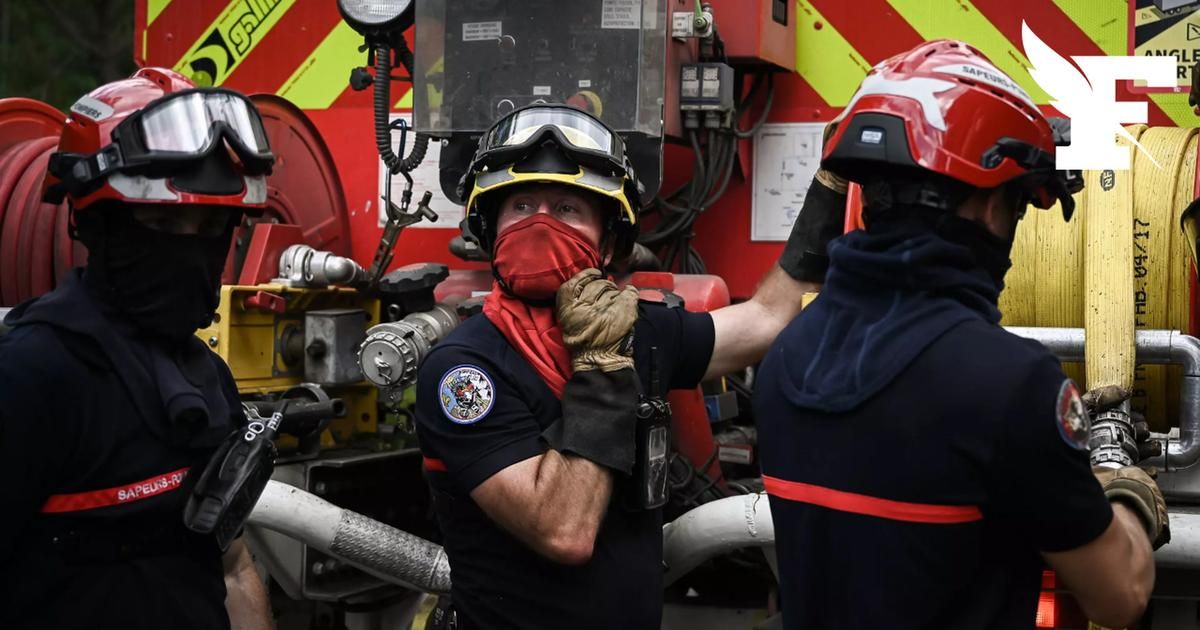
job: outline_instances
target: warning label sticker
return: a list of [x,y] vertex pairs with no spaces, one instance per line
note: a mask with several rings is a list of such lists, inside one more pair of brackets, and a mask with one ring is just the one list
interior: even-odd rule
[[[1135,0],[1131,5],[1131,20],[1133,24],[1133,54],[1140,56],[1163,56],[1175,58],[1177,85],[1184,88],[1191,87],[1191,69],[1200,59],[1200,0]],[[1146,88],[1144,81],[1135,81],[1135,87],[1157,92],[1154,88]]]
[[462,41],[482,41],[499,39],[502,35],[502,22],[496,21],[488,22],[472,22],[463,24],[463,32]]
[[603,0],[602,6],[601,29],[639,29],[641,24],[641,0]]

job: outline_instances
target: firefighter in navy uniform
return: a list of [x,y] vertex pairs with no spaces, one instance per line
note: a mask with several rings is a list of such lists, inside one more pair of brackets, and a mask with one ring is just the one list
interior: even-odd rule
[[619,289],[598,270],[629,252],[636,234],[637,182],[624,157],[622,139],[594,117],[565,105],[540,105],[518,110],[499,120],[483,137],[464,184],[469,226],[491,257],[495,283],[481,315],[469,319],[432,350],[418,372],[416,415],[418,435],[453,576],[452,607],[438,615],[441,626],[472,629],[659,628],[662,590],[661,511],[644,499],[639,463],[655,449],[639,447],[636,413],[640,394],[651,394],[652,372],[664,388],[692,388],[703,379],[758,361],[779,329],[797,313],[802,293],[814,289],[825,271],[824,244],[841,230],[846,192],[815,184],[812,204],[804,209],[801,235],[749,301],[704,314],[638,301],[634,288]]
[[1017,223],[1028,204],[1048,209],[1057,198],[1069,220],[1078,175],[1053,170],[1055,141],[1051,126],[1022,89],[966,43],[942,40],[924,44],[875,66],[840,117],[824,149],[823,167],[863,185],[865,228],[831,242],[829,275],[818,299],[781,333],[761,364],[754,397],[765,483],[775,524],[784,626],[791,629],[892,628],[1028,628],[1033,625],[1043,567],[1049,564],[1093,621],[1123,628],[1140,616],[1153,586],[1152,548],[1169,539],[1165,503],[1153,480],[1139,468],[1092,471],[1087,452],[1089,418],[1075,387],[1046,348],[1001,329],[997,303]]
[[260,212],[266,201],[265,175],[274,161],[257,111],[244,96],[221,89],[199,89],[173,70],[146,68],[127,79],[101,86],[74,104],[49,168],[47,200],[69,200],[76,236],[89,250],[88,266],[69,273],[54,292],[17,306],[4,321],[12,330],[0,339],[0,478],[5,479],[5,516],[0,523],[3,584],[0,593],[0,628],[50,628],[272,628],[266,592],[244,544],[237,540],[223,553],[214,537],[191,533],[183,519],[190,484],[225,437],[245,421],[234,382],[226,364],[192,334],[212,320],[232,233],[245,212]]

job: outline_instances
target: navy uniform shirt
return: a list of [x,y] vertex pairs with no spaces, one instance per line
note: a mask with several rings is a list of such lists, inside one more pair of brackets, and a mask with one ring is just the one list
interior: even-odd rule
[[[206,463],[214,449],[168,444],[150,431],[127,381],[89,337],[49,325],[37,323],[17,326],[0,338],[0,477],[4,484],[4,518],[0,520],[0,628],[228,629],[222,556],[214,540],[187,532],[182,517],[190,480],[189,468]],[[237,401],[236,386],[224,362],[207,351],[231,404]],[[89,316],[83,308],[67,314],[78,321]]]
[[[500,470],[544,452],[548,448],[539,435],[562,414],[560,402],[534,369],[485,316],[470,317],[432,351],[419,370],[416,414],[418,435],[452,572],[452,601],[468,629],[627,629],[659,628],[662,592],[662,542],[660,510],[632,512],[619,507],[615,496],[599,530],[590,562],[580,566],[560,565],[536,553],[490,519],[470,497],[470,491]],[[694,388],[710,363],[714,334],[711,316],[641,302],[634,334],[635,361],[644,392],[649,386],[650,346],[657,347],[661,381],[671,388]]]
[[855,408],[838,413],[798,407],[789,401],[791,382],[784,366],[789,350],[804,344],[796,335],[802,315],[784,331],[764,360],[756,383],[755,404],[764,476],[774,518],[785,628],[794,629],[948,629],[1032,628],[1044,562],[1038,553],[1071,550],[1094,540],[1110,525],[1112,511],[1091,471],[1086,450],[1087,421],[1075,387],[1046,348],[979,319],[970,319],[949,329],[924,349],[894,380]]

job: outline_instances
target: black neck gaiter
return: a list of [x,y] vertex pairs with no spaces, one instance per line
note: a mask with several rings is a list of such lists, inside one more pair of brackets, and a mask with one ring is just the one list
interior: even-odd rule
[[230,244],[234,220],[220,236],[177,235],[154,230],[135,220],[128,208],[107,208],[83,213],[77,217],[80,237],[89,249],[89,262],[84,279],[90,292],[124,316],[140,331],[171,341],[181,340],[210,324],[219,301],[220,280]]
[[978,266],[985,270],[994,282],[998,291],[1003,289],[1005,275],[1012,265],[1011,252],[1013,241],[999,237],[979,223],[951,214],[945,214],[938,220],[934,231],[945,240],[968,248],[974,256]]

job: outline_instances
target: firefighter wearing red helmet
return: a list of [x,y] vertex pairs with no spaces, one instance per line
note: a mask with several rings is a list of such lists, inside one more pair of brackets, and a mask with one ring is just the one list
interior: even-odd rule
[[1074,384],[1046,348],[1003,330],[997,305],[1017,224],[1028,205],[1048,209],[1058,200],[1068,221],[1074,207],[1070,195],[1081,188],[1078,174],[1054,171],[1055,129],[1020,86],[965,42],[941,40],[926,43],[874,66],[833,126],[823,152],[823,167],[863,186],[865,227],[829,244],[830,268],[820,297],[781,333],[760,366],[754,399],[765,484],[775,525],[783,619],[785,628],[1030,628],[1034,623],[1043,569],[1048,564],[1091,619],[1108,627],[1124,627],[1139,618],[1153,587],[1152,549],[1170,538],[1164,500],[1153,480],[1138,467],[1092,471],[1088,458],[1089,413]]
[[265,178],[274,160],[258,113],[246,97],[224,89],[198,89],[183,76],[167,69],[145,68],[126,79],[101,86],[73,104],[46,179],[45,199],[70,202],[74,235],[89,251],[88,265],[67,275],[54,292],[15,307],[4,321],[12,330],[0,339],[0,476],[7,484],[5,517],[0,528],[0,554],[4,568],[0,600],[5,628],[230,628],[271,628],[266,592],[240,539],[223,550],[215,537],[187,530],[183,517],[190,486],[224,438],[246,421],[229,368],[193,334],[212,320],[232,234],[245,213],[259,213],[266,204]]
[[687,388],[757,361],[775,335],[798,312],[802,294],[816,288],[824,275],[824,240],[844,219],[845,194],[815,182],[794,238],[751,300],[704,314],[639,300],[635,288],[619,289],[601,270],[630,252],[637,234],[638,204],[637,179],[624,156],[623,139],[596,117],[564,104],[548,104],[519,109],[497,121],[483,136],[462,187],[470,230],[490,256],[496,281],[480,316],[470,318],[429,352],[417,378],[416,427],[440,527],[454,577],[450,603],[437,617],[441,628],[496,630],[658,628],[662,609],[662,495],[664,450],[654,448],[655,419],[638,429],[639,393],[660,394],[651,383],[661,383],[661,389]]

